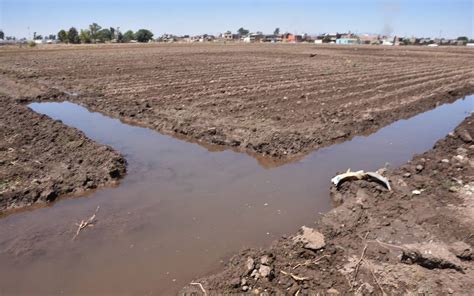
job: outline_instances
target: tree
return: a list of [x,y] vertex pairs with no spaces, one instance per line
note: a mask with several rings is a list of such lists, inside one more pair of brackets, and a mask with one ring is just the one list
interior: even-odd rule
[[118,29],[117,32],[117,36],[116,38],[118,43],[124,42],[124,36]]
[[104,43],[102,42],[110,41],[112,38],[112,34],[110,30],[106,28],[104,29],[103,29],[98,32],[97,33],[97,38],[100,42]]
[[79,39],[80,37],[81,43],[91,43],[91,35],[90,30],[85,29],[81,29]]
[[137,41],[140,42],[146,42],[150,41],[153,37],[153,33],[150,31],[146,29],[141,29],[137,31],[135,35]]
[[464,36],[461,36],[457,38],[457,41],[463,41],[467,42],[469,40],[468,37]]
[[115,39],[116,38],[115,34],[116,32],[115,28],[111,27],[109,28],[111,29],[109,29],[111,33],[111,40]]
[[43,38],[43,36],[41,35],[36,35],[36,33],[35,31],[34,40],[42,40]]
[[127,31],[123,34],[123,41],[126,42],[130,42],[131,40],[135,40],[135,35],[133,31],[129,30]]
[[280,35],[280,28],[277,27],[274,31],[273,34],[276,35]]
[[48,35],[47,39],[52,40],[56,40],[56,35],[52,34],[51,34],[49,35]]
[[239,28],[237,32],[238,32],[239,35],[244,36],[249,34],[249,30],[245,29],[242,27],[240,28]]
[[95,43],[97,41],[98,37],[98,33],[101,29],[101,25],[100,27],[97,23],[92,23],[94,24],[89,25],[89,29],[92,41]]
[[60,30],[57,35],[58,35],[58,38],[60,42],[64,43],[68,42],[68,35],[66,31],[64,30]]
[[3,30],[0,30],[0,39],[2,39],[3,40],[5,36]]
[[71,27],[68,32],[67,34],[67,38],[69,42],[69,43],[76,44],[80,43],[80,40],[78,32],[76,28],[75,27]]

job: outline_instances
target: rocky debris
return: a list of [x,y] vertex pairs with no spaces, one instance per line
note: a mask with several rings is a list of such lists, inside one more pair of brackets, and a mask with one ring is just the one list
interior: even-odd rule
[[326,246],[325,239],[324,235],[321,233],[311,228],[304,226],[300,229],[298,236],[297,234],[292,240],[296,243],[300,243],[299,242],[303,243],[303,247],[314,251],[320,250]]
[[444,269],[448,268],[463,272],[461,261],[452,253],[451,253],[445,245],[441,243],[421,243],[419,244],[414,244],[404,245],[403,255],[402,253],[401,261],[410,264],[417,264],[426,268],[433,269]]
[[472,247],[464,242],[460,241],[456,241],[458,242],[452,243],[449,247],[449,249],[454,255],[463,260],[472,260],[473,258],[473,251]]

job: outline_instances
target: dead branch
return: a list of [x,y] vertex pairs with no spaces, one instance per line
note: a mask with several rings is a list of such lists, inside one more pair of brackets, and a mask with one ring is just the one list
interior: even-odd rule
[[[367,241],[364,247],[360,258],[356,265],[355,271],[353,279],[354,282],[356,280],[361,263],[364,257],[368,246]],[[369,232],[367,232],[365,236],[364,240],[367,239]]]
[[288,272],[281,270],[281,274],[282,273],[291,277],[296,281],[304,281],[309,279],[309,277],[300,277]]
[[387,295],[386,294],[378,281],[377,278],[372,270],[372,267],[371,269],[369,265],[369,268],[368,268],[373,277],[375,282],[381,291],[383,296]]
[[197,282],[194,282],[190,283],[190,285],[194,285],[199,286],[201,290],[204,294],[206,296],[207,296],[207,293],[202,284]]
[[330,255],[324,255],[312,261],[311,260],[307,260],[303,263],[300,263],[296,265],[292,268],[294,270],[299,267],[302,266],[306,266],[312,264],[316,264],[322,259],[326,257],[330,257]]
[[98,205],[94,213],[89,219],[85,220],[81,220],[81,222],[76,224],[78,227],[76,233],[72,239],[73,240],[75,240],[81,231],[83,229],[89,226],[93,226],[94,221],[97,213],[100,207]]

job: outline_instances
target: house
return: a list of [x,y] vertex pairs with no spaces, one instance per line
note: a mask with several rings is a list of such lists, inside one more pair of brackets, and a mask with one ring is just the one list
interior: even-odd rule
[[240,39],[238,34],[233,34],[232,32],[228,31],[226,32],[220,36],[222,40],[223,39],[227,41],[231,41]]
[[336,39],[336,44],[347,45],[352,45],[359,44],[359,39],[355,38],[340,38]]
[[264,37],[263,33],[259,32],[255,33],[251,33],[246,36],[242,38],[243,41],[247,43],[259,42],[263,41]]
[[360,44],[380,44],[379,36],[375,35],[363,34],[364,35],[360,35],[359,38]]
[[290,43],[302,42],[303,38],[301,35],[297,35],[289,33],[285,33],[284,35],[283,33],[282,41]]

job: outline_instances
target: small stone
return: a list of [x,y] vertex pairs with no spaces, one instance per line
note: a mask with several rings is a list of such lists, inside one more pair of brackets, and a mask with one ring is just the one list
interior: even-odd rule
[[250,257],[248,257],[246,263],[247,271],[249,271],[253,270],[255,266],[254,264],[255,262],[253,261],[255,260]]
[[258,272],[261,277],[266,278],[270,277],[272,270],[272,268],[266,265],[261,264]]
[[462,140],[466,143],[468,143],[472,142],[473,139],[472,138],[468,131],[463,129],[463,130],[458,131],[457,133]]
[[447,159],[442,159],[441,162],[444,163],[449,163],[449,160]]
[[270,260],[269,256],[265,255],[263,256],[262,256],[260,260],[261,264],[263,264],[267,265],[271,263]]
[[249,287],[247,285],[243,285],[245,286],[242,286],[242,291],[245,291],[243,292],[248,291]]
[[417,171],[420,172],[425,168],[421,165],[417,165],[416,168]]
[[337,290],[333,288],[331,288],[327,290],[327,294],[330,295],[340,295],[340,292]]
[[421,193],[421,191],[419,190],[413,190],[412,193],[414,195],[420,195]]
[[300,230],[298,235],[293,238],[294,243],[295,242],[303,242],[303,247],[307,249],[310,249],[315,251],[324,248],[326,244],[325,243],[325,239],[324,235],[317,231],[312,228],[307,227],[303,226]]
[[458,192],[459,190],[457,187],[453,186],[452,185],[449,189],[450,192]]
[[403,177],[408,178],[411,176],[411,173],[407,173],[403,174]]
[[464,243],[466,242],[459,241],[454,243],[453,243],[449,246],[449,250],[457,257],[464,260],[472,260],[473,256],[473,251],[469,244]]
[[258,279],[259,275],[259,271],[258,273],[257,269],[254,269],[250,275],[252,278],[257,279]]

